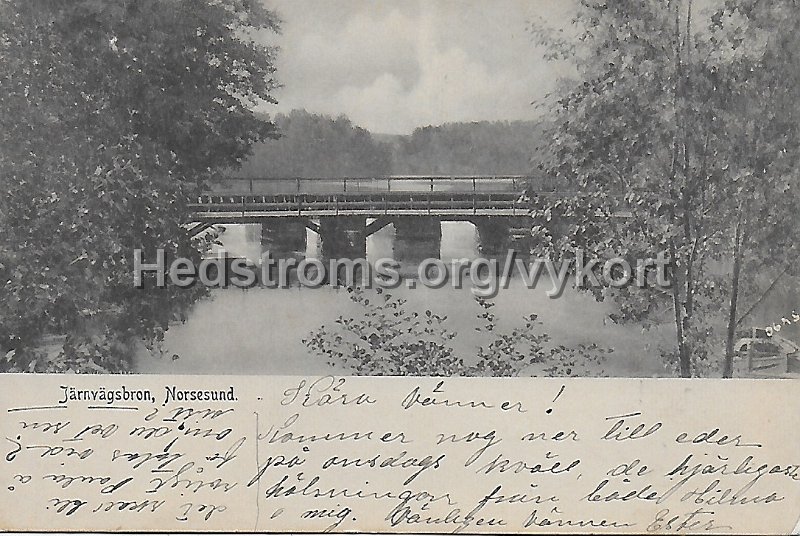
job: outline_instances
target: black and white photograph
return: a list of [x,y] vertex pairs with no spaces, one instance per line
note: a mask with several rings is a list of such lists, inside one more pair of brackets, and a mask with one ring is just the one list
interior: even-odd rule
[[0,3],[0,167],[4,192],[0,201],[0,351],[5,372],[483,376],[786,378],[800,374],[800,288],[797,269],[800,135],[799,7],[794,0],[500,1],[212,0],[7,0]]
[[0,0],[0,531],[49,532],[504,534],[800,534],[800,408],[796,381],[800,375],[800,2],[787,0]]

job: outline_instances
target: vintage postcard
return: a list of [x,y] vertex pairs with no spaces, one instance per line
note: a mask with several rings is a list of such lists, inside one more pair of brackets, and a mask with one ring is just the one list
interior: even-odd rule
[[796,0],[127,0],[1,0],[0,5],[0,329],[1,531],[34,531],[475,533],[792,534],[800,529],[800,222],[800,6]]

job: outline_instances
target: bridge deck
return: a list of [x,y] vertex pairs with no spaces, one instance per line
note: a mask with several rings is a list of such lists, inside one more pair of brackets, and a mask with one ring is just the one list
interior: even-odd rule
[[405,193],[390,195],[383,193],[376,194],[320,195],[305,194],[291,195],[204,195],[194,207],[196,217],[201,220],[218,219],[247,219],[282,216],[326,216],[349,215],[381,216],[390,215],[515,215],[524,213],[525,209],[522,194],[515,192],[489,193],[478,195],[466,195],[457,193],[422,192],[414,194]]
[[197,221],[214,222],[243,222],[282,216],[304,216],[308,217],[356,215],[370,217],[394,215],[433,215],[453,217],[492,215],[516,216],[526,212],[523,194],[531,185],[531,177],[515,176],[480,176],[435,177],[425,176],[301,179],[226,179],[214,186],[213,191],[205,193],[192,205]]
[[[351,178],[322,178],[316,179],[296,178],[260,179],[227,178],[217,182],[211,191],[202,194],[192,206],[198,230],[217,223],[256,222],[265,218],[282,217],[360,216],[372,217],[395,216],[441,216],[451,220],[466,219],[477,216],[521,216],[529,212],[529,197],[543,199],[579,195],[577,191],[570,191],[557,188],[557,184],[549,178],[514,175],[494,176],[406,176]],[[612,193],[620,202],[615,217],[630,218],[624,192]]]

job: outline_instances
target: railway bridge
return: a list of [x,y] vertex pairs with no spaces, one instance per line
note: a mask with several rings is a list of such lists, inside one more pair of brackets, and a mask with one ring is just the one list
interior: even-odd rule
[[354,255],[362,252],[366,237],[392,223],[399,240],[434,239],[441,236],[440,221],[469,221],[476,226],[483,244],[502,247],[513,228],[525,229],[528,210],[526,193],[557,196],[559,192],[544,180],[522,175],[485,175],[481,176],[409,176],[330,178],[271,178],[267,179],[227,178],[219,180],[210,191],[203,193],[192,206],[193,212],[192,232],[200,232],[214,224],[259,223],[262,229],[262,243],[278,250],[297,250],[305,245],[305,228],[311,229],[327,240]]

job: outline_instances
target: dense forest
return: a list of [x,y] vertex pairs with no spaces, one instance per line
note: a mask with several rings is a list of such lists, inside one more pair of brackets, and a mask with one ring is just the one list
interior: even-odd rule
[[411,135],[374,134],[355,125],[346,116],[332,117],[310,113],[304,110],[295,110],[287,114],[278,114],[273,121],[282,137],[255,144],[252,155],[246,159],[241,168],[230,173],[245,177],[322,177],[439,174],[529,174],[533,154],[539,144],[543,130],[539,123],[530,121],[449,123],[439,126],[427,126],[415,129]]

